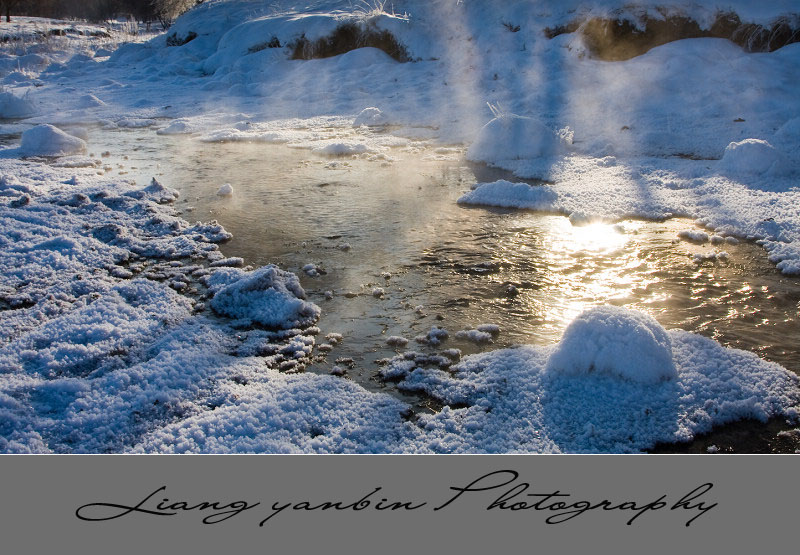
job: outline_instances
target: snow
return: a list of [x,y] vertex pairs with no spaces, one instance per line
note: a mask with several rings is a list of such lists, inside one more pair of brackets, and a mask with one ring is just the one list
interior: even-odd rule
[[22,134],[20,153],[24,156],[67,156],[85,153],[87,146],[86,142],[63,131],[49,124],[43,124],[29,129]]
[[401,336],[390,336],[386,338],[386,344],[395,347],[401,347],[399,348],[405,347],[409,343],[408,339]]
[[433,326],[427,334],[415,337],[415,341],[419,343],[428,344],[433,346],[437,346],[449,338],[449,333],[445,329]]
[[310,277],[316,277],[322,274],[321,268],[312,263],[310,263],[303,266],[302,269],[303,272]]
[[645,384],[650,384],[677,378],[677,371],[673,360],[671,340],[666,331],[652,317],[640,312],[612,306],[594,308],[580,315],[569,324],[561,341],[548,358],[545,369],[549,372],[558,372],[570,375],[583,375],[595,372]]
[[[403,389],[425,391],[444,403],[466,405],[456,410],[446,406],[437,414],[421,416],[422,437],[417,440],[434,452],[636,452],[662,442],[683,441],[710,430],[714,426],[744,417],[763,420],[776,414],[797,415],[797,377],[773,363],[765,362],[752,353],[724,348],[712,340],[678,330],[665,330],[644,314],[614,307],[599,307],[582,314],[554,347],[524,346],[465,357],[452,373],[421,365],[417,356],[398,355],[381,373],[401,380],[397,385]],[[611,360],[605,358],[604,348],[594,340],[606,341],[607,349],[634,349]],[[656,365],[656,360],[669,357],[669,372]]]
[[458,331],[455,335],[456,339],[460,339],[470,341],[476,343],[492,343],[492,334],[484,331],[474,329],[472,330],[462,330]]
[[193,132],[192,126],[189,122],[180,120],[174,120],[169,123],[166,127],[157,130],[157,134],[162,135],[172,135],[189,134]]
[[386,115],[379,109],[375,107],[368,107],[361,111],[356,117],[353,123],[353,127],[368,126],[378,126],[385,125],[388,119]]
[[[595,60],[578,32],[546,40],[544,30],[586,17],[660,18],[666,12],[685,14],[707,29],[719,9],[736,11],[743,21],[768,25],[780,15],[797,14],[796,2],[639,2],[635,9],[618,0],[442,2],[403,0],[364,13],[349,0],[259,3],[232,0],[205,2],[178,20],[169,33],[197,38],[179,47],[167,47],[165,34],[118,46],[117,39],[46,44],[10,40],[0,53],[0,118],[26,118],[2,124],[9,139],[0,154],[0,452],[637,452],[661,442],[685,441],[718,425],[745,418],[798,420],[799,379],[780,366],[682,330],[665,330],[648,314],[607,306],[578,315],[556,345],[501,349],[464,357],[458,349],[437,350],[450,334],[438,326],[414,338],[425,353],[401,353],[380,371],[400,389],[436,397],[443,410],[409,419],[409,404],[341,378],[351,361],[344,358],[326,376],[302,372],[312,357],[321,309],[308,300],[297,276],[272,264],[251,270],[242,258],[224,256],[216,244],[232,237],[217,221],[190,223],[175,215],[176,191],[154,179],[146,186],[99,174],[95,161],[87,155],[87,131],[176,135],[190,149],[193,141],[279,143],[338,160],[308,162],[346,173],[350,156],[407,170],[402,154],[422,151],[436,156],[499,168],[517,176],[479,184],[459,198],[458,203],[561,213],[576,225],[629,218],[691,217],[703,228],[679,233],[681,239],[718,246],[756,239],[781,273],[800,274],[800,100],[795,87],[800,73],[800,44],[769,53],[748,53],[725,39],[692,39],[666,44],[624,62]],[[273,35],[284,45],[303,33],[310,40],[325,36],[349,16],[373,28],[392,31],[415,61],[401,64],[373,47],[319,60],[288,60],[287,49],[262,47]],[[458,331],[453,338],[488,343],[501,331],[497,325]],[[704,250],[690,255],[698,264],[731,262],[726,251]],[[332,332],[316,350],[324,355],[344,339]],[[29,20],[16,32],[31,37],[42,22]],[[398,334],[385,341],[402,349],[409,341]],[[312,263],[301,272],[318,277],[324,272]],[[71,157],[50,165],[34,157]],[[426,321],[421,305],[413,318]],[[369,286],[376,298],[386,290]]]
[[500,180],[492,183],[479,183],[475,188],[458,199],[459,204],[480,205],[548,211],[558,211],[558,195],[553,189],[546,185],[529,185],[525,183],[514,183],[504,180]]
[[312,303],[305,301],[305,292],[300,285],[296,275],[281,270],[272,264],[250,272],[232,268],[221,269],[208,278],[208,286],[214,294],[210,306],[215,312],[241,321],[245,325],[254,323],[269,327],[290,328],[312,325],[320,315],[320,309]]
[[701,264],[705,262],[727,262],[730,258],[729,252],[721,251],[715,251],[708,253],[697,253],[693,255],[693,261],[697,264]]
[[730,143],[726,148],[718,168],[723,172],[734,174],[755,174],[771,176],[789,175],[795,171],[787,158],[767,141],[758,139],[746,139],[742,141]]
[[559,156],[567,152],[571,142],[571,137],[560,135],[550,129],[541,121],[537,119],[511,114],[502,114],[488,122],[479,132],[477,136],[468,149],[466,156],[468,160],[498,165],[508,160],[533,159]]
[[693,229],[689,229],[687,230],[683,230],[677,233],[677,236],[682,239],[692,242],[701,244],[709,241],[709,235],[705,232],[699,230]]
[[32,116],[35,112],[35,107],[31,101],[24,97],[19,97],[8,91],[0,90],[0,118],[22,118]]

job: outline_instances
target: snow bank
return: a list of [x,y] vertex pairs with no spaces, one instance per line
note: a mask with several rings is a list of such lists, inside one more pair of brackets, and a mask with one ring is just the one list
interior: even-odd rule
[[666,331],[651,317],[643,313],[613,306],[593,308],[583,313],[568,325],[561,340],[548,359],[546,366],[547,371],[576,375],[598,372],[642,383],[653,383],[676,378],[677,372],[672,357],[671,341]]
[[224,269],[217,271],[207,282],[214,295],[209,306],[218,314],[237,319],[243,324],[254,323],[273,328],[291,328],[310,325],[316,321],[320,314],[320,308],[312,303],[305,301],[305,294],[296,275],[281,270],[272,264],[250,272],[234,269]]
[[63,131],[49,124],[43,124],[23,132],[21,142],[20,153],[24,156],[67,156],[85,153],[87,146],[86,142]]

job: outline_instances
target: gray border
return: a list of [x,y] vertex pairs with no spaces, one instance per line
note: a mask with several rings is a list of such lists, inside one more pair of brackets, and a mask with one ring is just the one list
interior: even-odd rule
[[[607,455],[368,456],[272,455],[217,456],[92,455],[88,456],[8,455],[0,457],[3,480],[2,543],[5,554],[79,551],[83,553],[221,553],[247,548],[255,552],[306,553],[319,550],[356,553],[477,553],[507,550],[530,552],[549,550],[567,553],[611,551],[619,553],[754,552],[791,546],[800,487],[793,473],[798,462],[789,455]],[[557,525],[544,522],[555,511],[533,508],[514,510],[486,509],[512,487],[522,488],[523,481],[531,486],[506,504],[535,502],[526,493],[570,493],[569,502],[585,499],[595,503],[607,499],[616,504],[632,500],[640,507],[666,495],[662,509],[645,511],[630,525],[625,524],[637,510],[592,510]],[[190,502],[219,501],[218,507],[159,516],[134,511],[106,522],[77,519],[76,508],[97,502],[135,506],[151,493],[155,494],[141,508],[154,509],[163,498]],[[272,512],[272,503],[341,501],[342,510],[295,510],[290,506],[259,527],[259,522]],[[483,491],[466,491],[441,510],[431,510],[459,493],[450,487],[470,489],[499,484],[514,475],[499,472],[468,488],[469,484],[491,472],[514,470],[520,475],[505,486]],[[216,524],[201,524],[204,517],[237,509],[224,506],[235,501],[261,503]],[[414,510],[374,510],[380,499],[428,504]],[[126,512],[119,508],[91,506],[81,514],[93,518]],[[712,489],[672,510],[683,496],[704,483],[713,483]],[[363,510],[354,510],[352,504],[377,489]],[[705,512],[692,505],[717,503]]]

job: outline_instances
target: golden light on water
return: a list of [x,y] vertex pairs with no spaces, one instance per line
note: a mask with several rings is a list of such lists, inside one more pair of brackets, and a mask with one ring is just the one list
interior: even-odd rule
[[[538,279],[546,285],[520,300],[530,304],[530,310],[541,323],[542,336],[554,342],[560,337],[565,327],[581,313],[592,306],[615,304],[633,307],[649,312],[648,301],[664,301],[663,294],[653,291],[643,295],[650,285],[658,281],[656,270],[647,259],[638,232],[644,223],[627,220],[624,224],[594,223],[586,225],[573,225],[566,216],[543,217],[539,215],[526,215],[519,224],[525,225],[524,218],[536,218],[536,225],[540,228],[546,222],[546,232],[539,235],[542,242],[533,248],[543,258],[541,266],[547,269],[546,274]],[[510,250],[531,249],[532,245],[524,243],[531,238],[522,234],[506,247]],[[524,281],[524,276],[518,276],[519,280]]]
[[583,226],[574,226],[566,219],[560,219],[560,226],[564,230],[560,232],[566,235],[566,240],[574,251],[588,251],[597,252],[601,251],[606,252],[615,248],[621,247],[627,243],[628,239],[622,231],[616,226],[604,223],[595,223]]

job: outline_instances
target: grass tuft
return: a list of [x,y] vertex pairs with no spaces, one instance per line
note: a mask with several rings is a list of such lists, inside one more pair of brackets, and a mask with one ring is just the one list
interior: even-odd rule
[[166,46],[171,47],[178,46],[182,46],[193,40],[198,36],[196,32],[191,31],[184,37],[178,37],[177,33],[173,33],[166,37]]

